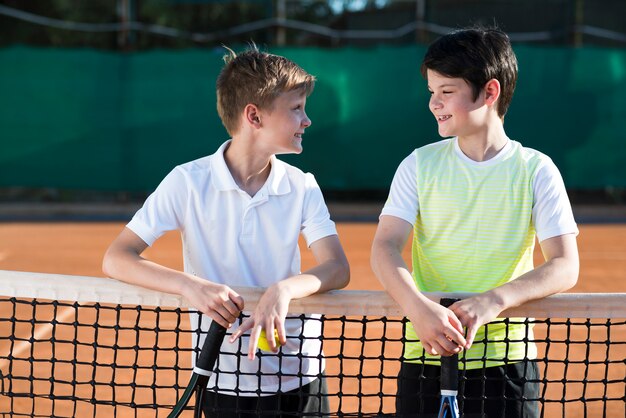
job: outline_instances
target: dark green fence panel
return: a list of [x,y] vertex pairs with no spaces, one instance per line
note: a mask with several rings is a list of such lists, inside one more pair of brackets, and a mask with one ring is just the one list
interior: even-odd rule
[[[215,79],[221,67],[223,50],[160,51],[122,54],[88,50],[60,50],[15,47],[0,50],[0,187],[46,187],[70,189],[150,191],[174,165],[211,153],[228,137],[215,112]],[[413,46],[360,49],[270,49],[290,58],[318,77],[316,88],[307,105],[313,123],[304,137],[304,154],[282,158],[314,174],[326,190],[386,189],[400,160],[414,148],[439,139],[434,121],[427,108],[428,92],[418,69],[425,47]],[[626,51],[618,49],[574,49],[516,46],[520,67],[519,84],[505,124],[509,136],[550,155],[561,169],[569,188],[602,189],[608,186],[626,187],[626,134],[621,127],[626,120]]]
[[214,109],[214,79],[220,67],[219,55],[195,51],[191,53],[163,52],[128,55],[89,51],[36,50],[16,48],[0,51],[0,99],[3,111],[0,115],[0,137],[3,141],[0,170],[0,186],[50,187],[105,190],[150,190],[173,165],[208,152],[226,136]]
[[574,49],[517,47],[520,69],[520,77],[509,115],[506,119],[505,127],[512,138],[518,138],[526,145],[544,152],[551,156],[562,172],[568,187],[582,189],[603,189],[607,187],[626,187],[626,132],[623,128],[626,117],[626,49]]

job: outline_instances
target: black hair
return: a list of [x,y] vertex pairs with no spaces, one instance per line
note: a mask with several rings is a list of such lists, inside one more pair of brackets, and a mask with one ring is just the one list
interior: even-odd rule
[[502,119],[506,113],[511,102],[518,75],[518,64],[508,36],[498,29],[477,27],[455,31],[439,38],[430,45],[426,53],[421,66],[421,72],[424,78],[427,78],[427,70],[431,70],[447,77],[464,79],[471,86],[475,101],[488,81],[492,79],[497,79],[501,87],[501,92],[498,101],[497,110],[499,115]]

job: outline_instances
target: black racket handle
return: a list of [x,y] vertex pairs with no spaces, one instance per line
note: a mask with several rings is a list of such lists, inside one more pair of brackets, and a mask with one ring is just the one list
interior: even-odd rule
[[[447,357],[441,356],[441,390],[447,390],[458,391],[458,354],[456,354]],[[461,299],[447,298],[443,298],[439,301],[442,306],[449,307],[449,306]]]
[[194,368],[190,382],[182,395],[167,418],[178,418],[183,412],[194,392],[196,393],[195,417],[201,416],[202,410],[201,405],[205,389],[211,375],[220,351],[220,348],[226,333],[226,329],[213,320],[207,334],[201,351]]
[[195,365],[194,372],[203,375],[211,374],[220,351],[221,345],[226,334],[226,329],[215,321],[212,321],[201,351]]

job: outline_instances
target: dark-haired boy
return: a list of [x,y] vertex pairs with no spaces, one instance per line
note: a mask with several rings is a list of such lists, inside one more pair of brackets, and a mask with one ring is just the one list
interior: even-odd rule
[[[534,345],[523,342],[530,337],[523,325],[491,324],[503,310],[571,288],[577,281],[579,266],[576,237],[578,231],[560,173],[550,158],[507,137],[503,123],[517,81],[517,61],[507,35],[499,30],[477,28],[457,31],[439,38],[428,48],[421,69],[431,95],[429,107],[437,122],[439,134],[447,139],[418,148],[401,163],[394,177],[389,196],[381,215],[372,249],[372,268],[389,293],[400,305],[411,322],[407,328],[404,360],[398,379],[397,411],[399,416],[429,416],[438,411],[439,381],[439,357],[462,352],[463,375],[460,402],[464,416],[511,417],[537,417],[538,379]],[[427,299],[421,292],[474,292],[478,294],[445,308]],[[414,234],[412,246],[412,275],[400,255],[412,230]],[[536,236],[547,262],[535,268],[532,261]]]

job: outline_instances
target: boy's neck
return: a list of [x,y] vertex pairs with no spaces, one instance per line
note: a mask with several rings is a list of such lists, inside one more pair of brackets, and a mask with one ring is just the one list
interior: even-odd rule
[[252,147],[248,146],[243,140],[233,138],[224,153],[224,159],[229,170],[235,182],[239,188],[247,193],[252,197],[262,188],[269,176],[271,169],[271,155],[265,155]]
[[505,147],[509,140],[502,126],[503,125],[497,125],[491,129],[485,129],[484,131],[474,135],[462,137],[458,136],[458,144],[462,152],[469,158],[477,162],[487,161],[494,157]]

